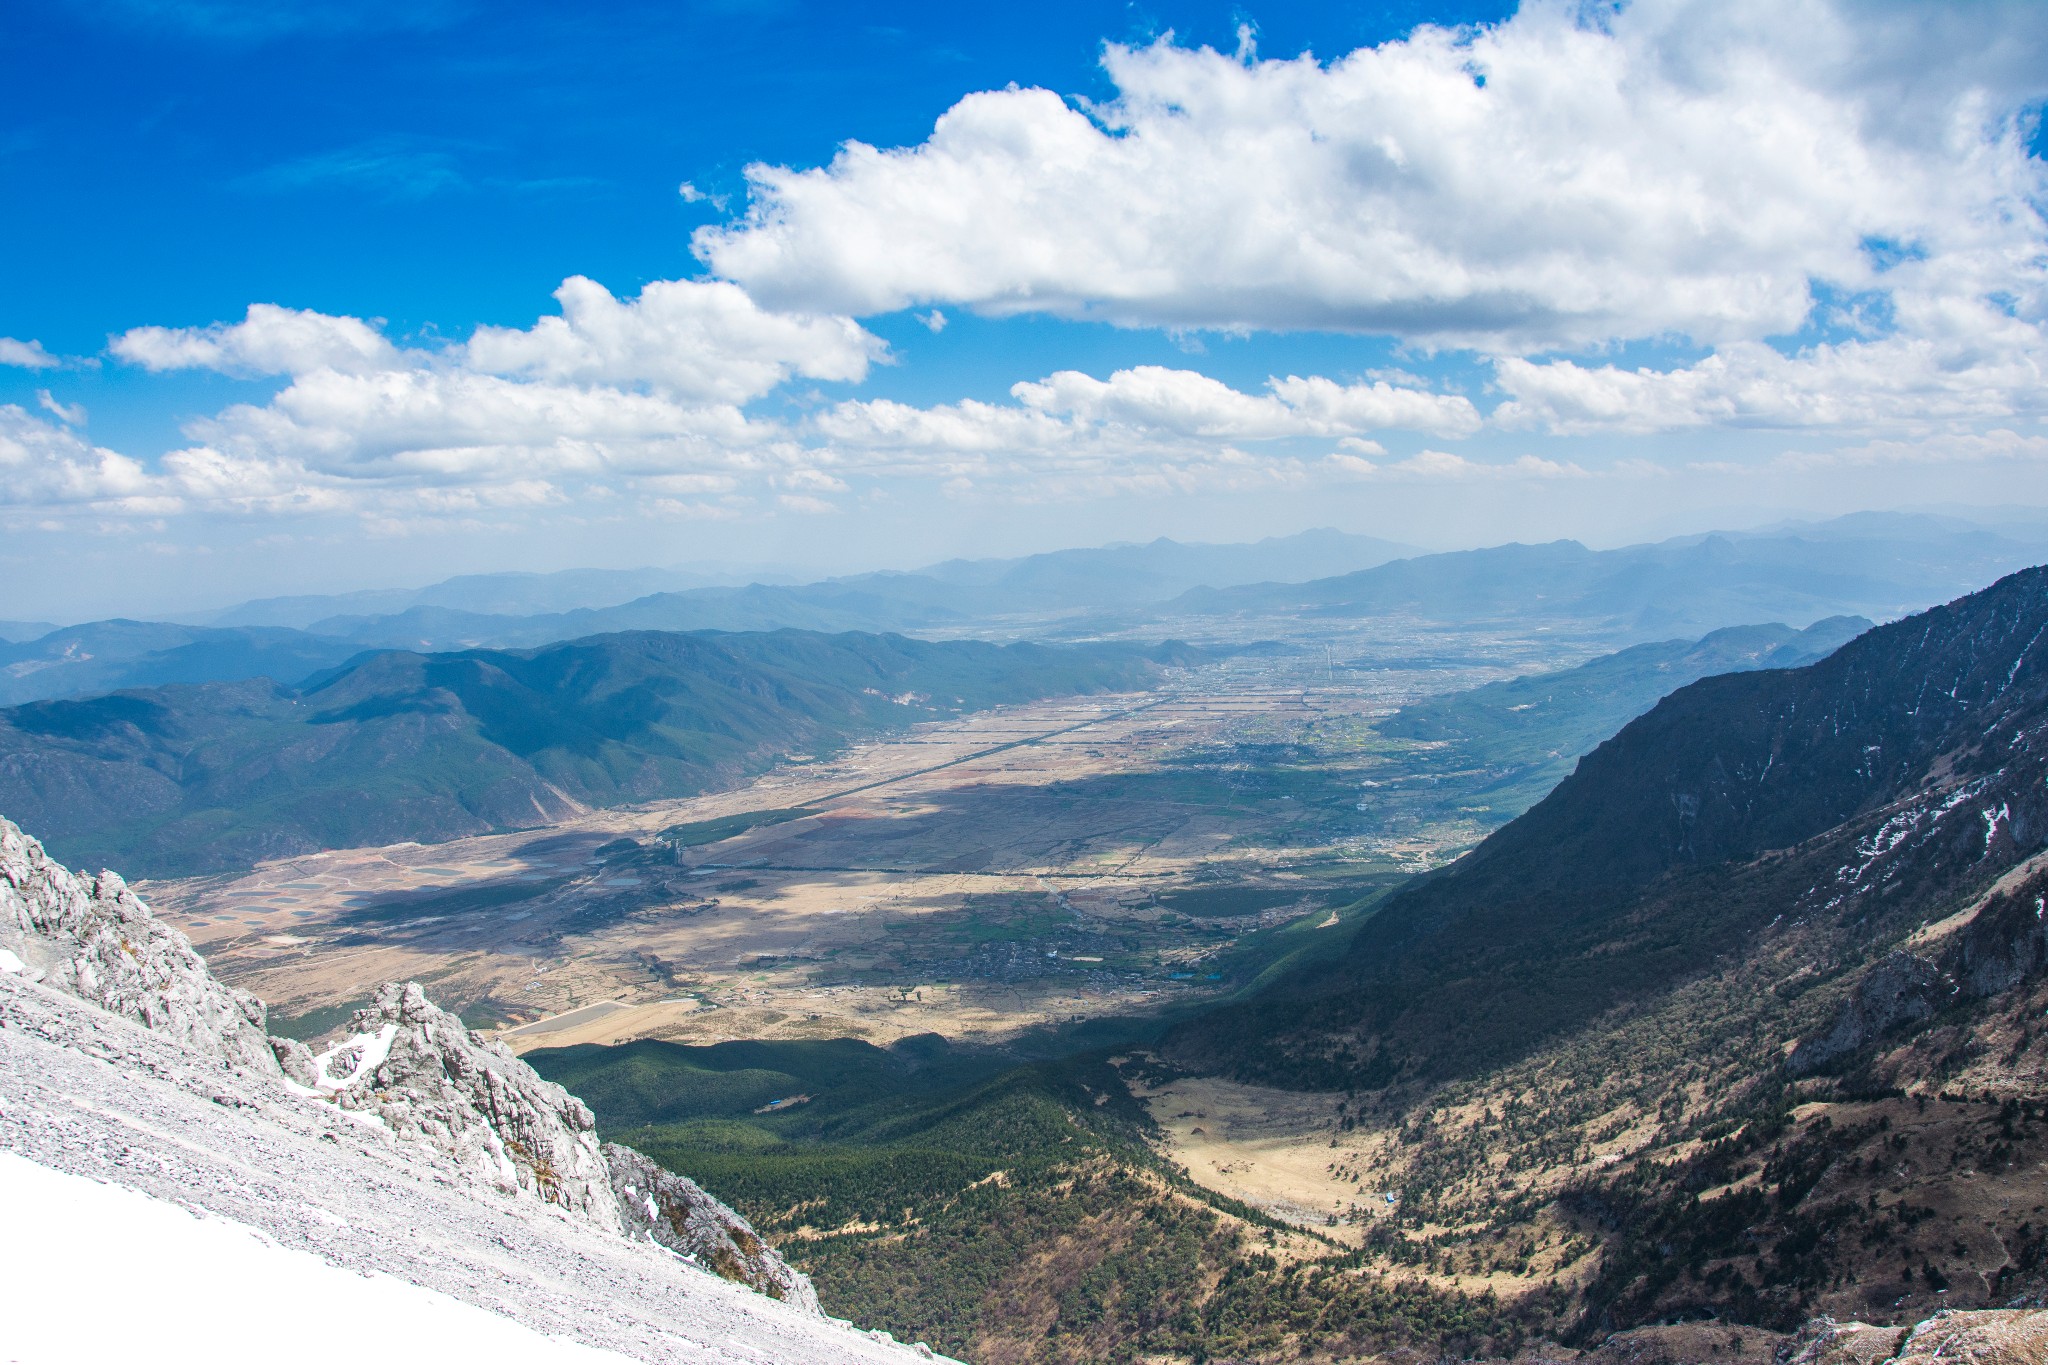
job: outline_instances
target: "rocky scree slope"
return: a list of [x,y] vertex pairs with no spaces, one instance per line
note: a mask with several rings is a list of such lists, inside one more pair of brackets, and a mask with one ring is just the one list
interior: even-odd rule
[[229,1064],[276,1072],[264,1031],[265,1009],[261,1000],[217,982],[185,936],[156,918],[117,874],[107,870],[88,882],[48,857],[40,844],[6,819],[0,819],[0,969],[53,987],[170,1036],[199,1052],[217,1054]]
[[[504,1312],[495,1273],[472,1278],[422,1268],[496,1219],[524,1227],[517,1241],[500,1234],[501,1248],[576,1242],[572,1264],[593,1237],[643,1285],[627,1302],[598,1290],[580,1304],[555,1283],[543,1312],[515,1299],[519,1317],[570,1322],[611,1314],[626,1325],[594,1342],[650,1359],[695,1358],[651,1342],[698,1312],[761,1338],[732,1359],[860,1360],[930,1355],[857,1334],[822,1316],[809,1285],[727,1207],[627,1148],[601,1148],[587,1107],[429,1002],[416,983],[391,984],[351,1020],[349,1035],[317,1056],[297,1041],[263,1038],[261,1003],[219,985],[181,934],[156,919],[111,873],[84,884],[8,821],[0,823],[0,1062],[0,1145],[42,1163],[162,1194],[268,1230],[283,1216],[246,1197],[252,1174],[300,1191],[285,1229],[303,1245],[306,1200],[318,1225],[350,1229],[358,1170],[331,1169],[349,1152],[379,1165],[386,1233],[403,1243],[423,1198],[440,1219],[426,1246],[379,1250],[370,1265]],[[170,1183],[134,1180],[135,1171],[186,1171]],[[735,1307],[724,1285],[749,1290]]]

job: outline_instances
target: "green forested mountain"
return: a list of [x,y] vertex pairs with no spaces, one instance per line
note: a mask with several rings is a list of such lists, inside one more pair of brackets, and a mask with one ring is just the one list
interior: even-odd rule
[[45,701],[0,710],[0,807],[40,832],[56,855],[74,863],[122,866],[143,877],[217,870],[301,851],[411,839],[435,841],[498,828],[538,825],[576,808],[684,794],[741,778],[786,753],[834,746],[850,736],[962,710],[1041,696],[1143,686],[1186,650],[930,643],[889,636],[781,631],[756,635],[625,633],[529,650],[370,654],[295,688],[261,680],[130,691],[75,701]]

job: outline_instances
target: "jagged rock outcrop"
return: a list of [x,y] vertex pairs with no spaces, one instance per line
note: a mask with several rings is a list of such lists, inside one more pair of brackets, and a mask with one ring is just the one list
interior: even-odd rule
[[1888,955],[1865,974],[1826,1032],[1800,1042],[1787,1059],[1787,1070],[1794,1076],[1809,1075],[1856,1051],[1901,1025],[1930,1019],[1954,994],[1954,984],[1938,964],[1901,950]]
[[575,1212],[609,1231],[623,1232],[620,1210],[589,1108],[564,1089],[542,1079],[502,1044],[485,1040],[427,999],[418,983],[388,983],[370,1006],[352,1015],[342,1040],[316,1057],[281,1041],[278,1060],[296,1084],[331,1098],[340,1108],[374,1116],[397,1138],[427,1144],[479,1182],[528,1194]]
[[265,1010],[261,1001],[216,981],[185,935],[158,919],[115,872],[104,871],[88,882],[48,856],[38,841],[0,817],[0,970],[51,986],[174,1038],[180,1043],[233,1064],[275,1074],[278,1068],[264,1035]]
[[1788,1072],[1798,1077],[1821,1071],[1903,1025],[1924,1022],[1956,1002],[1998,995],[2048,970],[2048,872],[2036,872],[2007,889],[1993,891],[1932,959],[1897,950],[1864,972],[1827,1031],[1801,1041],[1786,1060]]
[[809,1312],[823,1314],[809,1279],[786,1263],[741,1216],[687,1178],[670,1173],[633,1148],[608,1143],[603,1148],[628,1235],[643,1236],[724,1277]]
[[1949,966],[1964,992],[1983,998],[2003,992],[2040,973],[2048,964],[2048,877],[2036,877],[2013,891],[1992,897],[1957,936]]
[[1782,1365],[1954,1365],[2040,1365],[2048,1360],[2048,1310],[2009,1309],[1942,1312],[1912,1327],[1878,1327],[1858,1322],[1838,1323],[1826,1317],[1813,1320],[1778,1356]]

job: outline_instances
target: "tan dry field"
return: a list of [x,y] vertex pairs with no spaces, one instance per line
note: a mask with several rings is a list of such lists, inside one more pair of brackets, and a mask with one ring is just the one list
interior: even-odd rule
[[[1157,1006],[1215,989],[1201,979],[1200,959],[1233,933],[1323,909],[1315,882],[1288,869],[1329,849],[1273,848],[1258,836],[1299,812],[1286,797],[1250,807],[1205,792],[1184,801],[1151,782],[1188,750],[1314,722],[1358,723],[1388,710],[1417,680],[1309,689],[1242,668],[1213,671],[1157,693],[1052,700],[928,724],[818,762],[794,762],[738,790],[588,814],[560,826],[445,843],[342,850],[264,864],[248,875],[156,883],[142,889],[230,981],[260,995],[303,1032],[331,1028],[383,980],[416,979],[475,1021],[499,1025],[514,1048],[654,1037],[701,1043],[739,1038],[860,1037],[880,1043],[922,1032],[990,1042],[1034,1026]],[[1178,923],[1153,899],[1161,892],[1217,881],[1303,891],[1303,900],[1243,920]],[[793,809],[811,813],[696,847],[656,842],[664,829],[748,813]]]
[[1335,1096],[1244,1085],[1212,1077],[1185,1077],[1154,1088],[1127,1074],[1132,1093],[1145,1102],[1162,1135],[1161,1149],[1197,1182],[1288,1223],[1315,1230],[1331,1240],[1353,1247],[1363,1242],[1364,1224],[1383,1210],[1388,1191],[1378,1189],[1368,1177],[1355,1182],[1338,1168],[1361,1154],[1345,1146]]

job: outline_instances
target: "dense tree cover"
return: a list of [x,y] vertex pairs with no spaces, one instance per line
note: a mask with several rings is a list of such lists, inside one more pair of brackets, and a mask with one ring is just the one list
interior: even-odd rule
[[224,870],[269,857],[406,840],[433,841],[548,822],[578,807],[680,796],[745,777],[790,752],[831,750],[850,738],[962,711],[1046,696],[1145,687],[1192,652],[1176,647],[1003,645],[786,630],[760,634],[639,632],[595,637],[529,650],[370,653],[294,688],[260,680],[139,690],[73,701],[43,701],[0,710],[0,806],[69,862],[157,877]]
[[[977,1361],[1130,1361],[1164,1353],[1189,1360],[1272,1353],[1323,1355],[1425,1342],[1507,1346],[1524,1330],[1493,1301],[1426,1289],[1418,1280],[1370,1272],[1357,1256],[1302,1264],[1273,1250],[1276,1222],[1194,1185],[1148,1146],[1149,1119],[1102,1056],[1018,1067],[918,1044],[889,1052],[854,1043],[756,1043],[697,1048],[648,1043],[528,1054],[541,1071],[589,1097],[607,1130],[731,1201],[815,1280],[828,1307]],[[778,1077],[767,1089],[809,1087],[807,1103],[763,1115],[740,1110],[762,1076]]]

